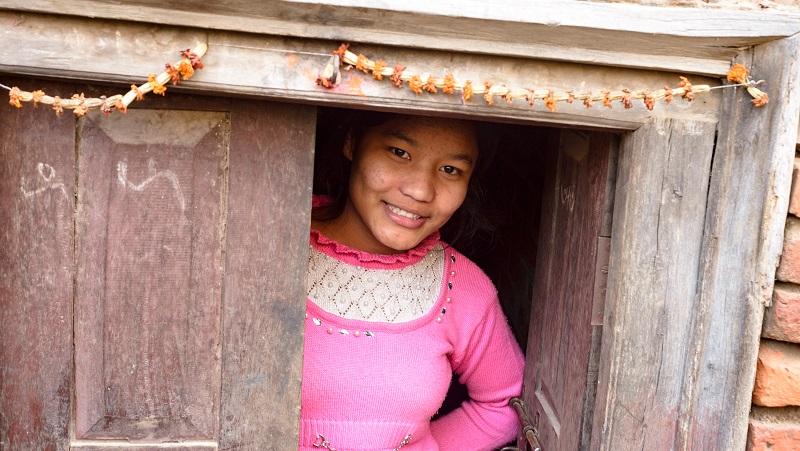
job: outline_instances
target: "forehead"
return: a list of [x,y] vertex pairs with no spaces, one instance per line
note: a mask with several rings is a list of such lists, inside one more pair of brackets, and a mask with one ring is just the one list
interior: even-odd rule
[[444,150],[465,152],[476,155],[478,151],[477,138],[477,127],[473,122],[461,120],[415,116],[401,116],[392,119],[376,127],[371,128],[367,133],[389,138],[395,138],[406,142],[411,146]]

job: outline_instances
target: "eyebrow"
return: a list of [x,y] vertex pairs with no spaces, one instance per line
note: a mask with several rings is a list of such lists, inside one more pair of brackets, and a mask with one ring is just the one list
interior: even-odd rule
[[[413,146],[418,146],[419,142],[415,139],[405,134],[400,131],[392,130],[386,132],[387,135],[398,139],[404,141],[409,144]],[[465,162],[471,166],[475,163],[474,162],[470,155],[465,153],[455,153],[447,155],[447,158],[449,158]]]

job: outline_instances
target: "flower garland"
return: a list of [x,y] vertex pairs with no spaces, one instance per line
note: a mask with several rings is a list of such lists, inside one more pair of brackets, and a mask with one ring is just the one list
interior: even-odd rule
[[193,76],[195,70],[200,70],[204,67],[201,58],[207,50],[207,44],[200,44],[193,50],[188,49],[180,51],[182,59],[174,64],[166,63],[164,72],[157,76],[151,72],[148,76],[148,82],[138,86],[132,83],[130,91],[123,95],[103,96],[99,98],[85,98],[84,94],[75,94],[68,99],[57,96],[49,96],[40,90],[31,92],[23,91],[16,87],[1,86],[9,91],[10,104],[18,108],[22,107],[22,102],[34,101],[34,108],[42,104],[51,105],[57,116],[61,116],[64,109],[72,109],[74,114],[78,117],[84,117],[90,109],[99,108],[105,115],[109,115],[113,110],[117,110],[124,114],[131,103],[135,100],[142,100],[144,95],[152,91],[154,94],[165,95],[166,85],[170,80],[176,86],[181,79],[188,80]]
[[[587,92],[579,93],[569,90],[557,93],[549,89],[518,88],[514,89],[488,81],[475,85],[469,80],[458,80],[450,73],[441,78],[430,75],[425,76],[409,72],[400,64],[390,67],[382,60],[373,61],[361,54],[357,55],[349,50],[349,43],[343,43],[338,49],[332,52],[341,65],[348,65],[367,74],[371,73],[374,79],[381,80],[387,77],[393,85],[399,88],[406,82],[409,89],[418,95],[425,91],[431,93],[438,93],[440,89],[444,94],[453,94],[460,90],[462,102],[467,102],[475,95],[481,95],[488,105],[493,105],[496,98],[500,98],[509,103],[516,99],[523,99],[532,107],[536,99],[541,100],[550,112],[557,112],[556,102],[572,103],[580,100],[586,108],[592,108],[595,102],[601,102],[604,107],[612,108],[612,102],[620,101],[625,109],[632,109],[634,100],[642,100],[647,110],[653,110],[657,100],[662,100],[668,105],[676,96],[691,101],[699,94],[723,87],[746,86],[755,107],[761,107],[768,103],[768,95],[755,87],[765,80],[756,82],[749,77],[749,71],[741,64],[735,64],[727,75],[727,79],[738,84],[713,87],[706,85],[692,85],[686,77],[680,76],[680,86],[672,89],[668,86],[654,91],[633,91],[626,89],[615,91],[604,89],[597,93]],[[330,62],[317,79],[317,84],[326,88],[333,88],[338,82],[338,72],[334,69],[335,62]]]

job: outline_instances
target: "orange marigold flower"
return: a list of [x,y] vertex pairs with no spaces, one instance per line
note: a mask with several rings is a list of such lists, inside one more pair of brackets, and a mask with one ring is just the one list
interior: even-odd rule
[[114,107],[122,113],[125,114],[127,111],[127,106],[123,103],[121,98],[117,98],[114,103]]
[[601,91],[604,95],[604,97],[602,101],[603,105],[609,108],[613,108],[611,104],[610,94],[611,94],[609,90],[601,90]]
[[135,92],[136,95],[135,100],[139,101],[143,100],[144,96],[144,95],[135,84],[132,84],[131,87],[131,91]]
[[383,60],[379,60],[374,63],[374,68],[372,72],[373,76],[374,79],[379,80],[383,80],[383,76],[382,71],[386,68],[386,64]]
[[408,82],[409,88],[416,94],[421,94],[422,92],[422,86],[423,84],[420,76],[415,74],[411,78]]
[[673,99],[673,93],[671,88],[665,85],[664,89],[666,94],[664,100],[665,104],[669,104]]
[[735,64],[729,71],[727,74],[727,81],[733,81],[739,83],[746,83],[748,78],[749,72],[743,64]]
[[165,63],[165,69],[167,73],[171,78],[173,85],[177,85],[179,83],[180,79],[180,73],[176,67],[169,63]]
[[763,94],[758,97],[753,99],[752,102],[755,106],[760,108],[761,107],[767,104],[769,100],[767,94],[765,93],[761,93]]
[[592,95],[591,92],[589,92],[583,102],[584,106],[588,109],[593,107],[592,99]]
[[403,72],[406,68],[399,64],[398,64],[394,67],[394,71],[390,79],[391,83],[398,88],[402,86],[402,81],[401,77]]
[[58,117],[62,116],[63,112],[63,108],[60,103],[61,103],[61,99],[59,96],[55,96],[52,108],[55,112]]
[[344,62],[345,55],[350,45],[349,43],[342,43],[338,49],[332,52],[332,54],[337,55],[340,57],[340,64],[343,65],[343,60]]
[[111,111],[112,111],[110,106],[108,105],[107,101],[107,97],[104,95],[99,98],[102,102],[100,106],[101,112],[106,116],[110,115]]
[[531,107],[534,105],[535,97],[534,91],[530,89],[527,89],[526,100]]
[[466,80],[462,89],[462,101],[466,101],[470,100],[473,94],[473,88],[472,84],[470,80]]
[[187,80],[194,75],[194,69],[190,63],[187,59],[184,59],[179,62],[178,70],[182,76],[183,80]]
[[190,49],[184,50],[179,52],[183,57],[188,59],[193,69],[203,70],[204,66],[201,57],[199,56]]
[[646,93],[643,100],[645,105],[645,106],[648,110],[652,111],[655,105],[655,103],[654,99],[651,95],[647,94]]
[[631,91],[627,89],[623,89],[623,97],[621,100],[625,109],[629,109],[633,107],[632,101],[631,96],[632,98],[632,94]]
[[369,69],[367,65],[368,61],[368,60],[363,54],[359,54],[357,57],[356,66],[357,69],[365,73],[369,73]]
[[453,94],[455,88],[455,84],[456,82],[455,77],[451,74],[449,73],[445,75],[444,79],[444,83],[443,92],[447,94]]
[[165,95],[166,87],[159,84],[155,75],[151,73],[148,76],[148,83],[152,88],[153,93],[156,94]]
[[568,95],[568,99],[567,97],[566,101],[568,104],[572,104],[575,98],[574,93],[572,90],[567,90],[566,92]]
[[424,90],[431,93],[437,93],[438,91],[436,85],[436,79],[431,75],[429,75],[424,86],[423,87]]
[[545,97],[544,100],[545,105],[549,111],[553,112],[557,112],[556,104],[552,90],[550,90]]
[[506,102],[507,104],[511,104],[513,101],[513,97],[510,89],[506,87],[507,91],[505,94],[501,95],[501,99],[502,97]]
[[45,95],[44,91],[39,90],[35,90],[37,91],[32,92],[34,107],[38,108],[39,104]]
[[488,105],[492,105],[493,103],[493,99],[490,90],[493,85],[493,81],[484,81],[484,84],[485,88],[483,96]]
[[88,112],[88,108],[84,104],[85,98],[83,93],[79,94],[75,94],[72,96],[72,100],[76,100],[80,103],[74,108],[73,112],[77,117],[81,117],[85,116]]
[[692,85],[686,77],[680,76],[681,81],[680,85],[684,90],[682,97],[690,101],[694,100],[694,94],[692,91]]
[[17,87],[12,87],[9,93],[9,104],[18,108],[22,108],[22,105],[20,101],[21,97],[21,90]]

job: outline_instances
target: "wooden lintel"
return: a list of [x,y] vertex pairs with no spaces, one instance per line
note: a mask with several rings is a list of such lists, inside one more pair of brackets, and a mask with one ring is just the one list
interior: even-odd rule
[[725,75],[732,58],[743,48],[800,33],[800,15],[788,13],[653,7],[565,0],[487,2],[472,0],[382,2],[379,7],[369,0],[266,0],[230,0],[225,2],[128,0],[110,2],[99,0],[5,0],[0,9],[135,21],[168,25],[318,39],[326,39],[427,49],[554,60],[714,75]]
[[[538,99],[531,108],[524,99],[508,104],[500,97],[490,106],[478,94],[466,102],[458,95],[424,93],[416,95],[406,87],[397,88],[387,80],[379,81],[355,69],[342,71],[342,81],[334,90],[317,86],[316,79],[330,59],[330,52],[338,46],[338,42],[212,31],[149,24],[0,11],[0,35],[4,36],[5,53],[0,58],[0,72],[123,84],[120,92],[127,91],[130,84],[145,82],[148,73],[161,73],[165,63],[179,59],[178,50],[193,47],[198,42],[207,42],[210,48],[204,58],[205,69],[177,87],[168,86],[167,92],[184,89],[201,92],[281,99],[285,101],[423,112],[439,114],[623,130],[634,130],[655,116],[690,118],[707,121],[716,119],[720,99],[719,91],[700,94],[693,103],[677,98],[667,106],[660,100],[651,112],[638,100],[630,110],[617,101],[609,108],[597,103],[589,110],[578,101],[572,104],[559,103],[557,112],[549,112],[542,101]],[[602,89],[656,90],[666,85],[676,87],[680,81],[677,74],[549,61],[366,45],[353,46],[354,51],[391,64],[402,63],[408,70],[421,74],[433,73],[440,77],[448,73],[481,86],[486,80],[513,88],[528,88],[597,93]],[[693,84],[718,84],[717,80],[693,76]],[[19,87],[28,91],[36,87]]]

